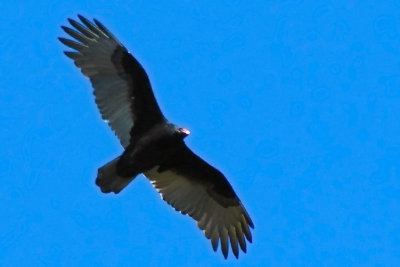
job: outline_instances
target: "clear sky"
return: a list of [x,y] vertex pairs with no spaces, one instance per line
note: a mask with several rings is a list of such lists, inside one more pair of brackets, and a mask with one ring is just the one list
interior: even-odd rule
[[[70,0],[62,1],[0,1],[0,142],[0,266],[201,266],[234,264],[243,266],[344,265],[400,265],[400,1],[238,1],[147,1],[95,1]],[[119,195],[103,195],[94,183],[98,167],[119,155],[123,151],[116,137],[101,119],[88,81],[62,52],[64,48],[56,37],[65,36],[60,27],[79,13],[89,18],[96,18],[108,27],[144,66],[151,80],[157,99],[167,119],[192,131],[186,142],[192,149],[223,172],[228,178],[254,221],[253,242],[237,261],[231,252],[226,262],[220,252],[214,254],[210,244],[191,218],[180,214],[167,205],[144,177],[140,176]]]

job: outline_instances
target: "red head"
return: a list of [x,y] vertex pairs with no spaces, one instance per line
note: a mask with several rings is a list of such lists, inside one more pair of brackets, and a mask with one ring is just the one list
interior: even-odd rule
[[182,136],[183,138],[189,135],[190,133],[191,132],[187,129],[183,128],[179,128],[179,132]]

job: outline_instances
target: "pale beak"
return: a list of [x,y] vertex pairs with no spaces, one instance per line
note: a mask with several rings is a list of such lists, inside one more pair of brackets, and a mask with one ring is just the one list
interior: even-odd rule
[[185,135],[189,135],[190,133],[190,131],[188,130],[183,128],[182,130],[181,128],[181,132],[185,134]]

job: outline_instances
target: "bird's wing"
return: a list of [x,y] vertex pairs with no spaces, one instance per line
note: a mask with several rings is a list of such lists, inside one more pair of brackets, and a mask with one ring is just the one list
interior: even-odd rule
[[252,221],[242,204],[229,183],[222,173],[207,163],[191,151],[186,145],[182,144],[175,155],[162,165],[156,167],[149,171],[144,173],[159,192],[164,200],[183,214],[188,214],[197,221],[198,227],[204,231],[206,237],[210,239],[214,250],[216,251],[219,240],[221,241],[221,249],[225,259],[228,254],[228,239],[230,240],[231,248],[237,258],[239,253],[238,244],[245,253],[246,247],[245,236],[250,243],[252,239],[249,227],[254,228]]
[[79,15],[79,18],[82,24],[69,18],[70,24],[76,29],[73,29],[63,26],[63,30],[75,39],[73,40],[58,38],[62,43],[75,50],[64,52],[68,57],[74,60],[75,65],[81,69],[82,73],[90,79],[93,87],[97,105],[104,120],[106,120],[119,139],[123,147],[127,147],[131,139],[131,135],[146,130],[156,123],[164,119],[153,93],[147,74],[140,64],[114,36],[111,32],[104,27],[101,23],[96,20],[93,23]]

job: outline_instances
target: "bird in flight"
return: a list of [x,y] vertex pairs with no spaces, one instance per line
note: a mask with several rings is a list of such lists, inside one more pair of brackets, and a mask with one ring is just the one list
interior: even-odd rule
[[84,75],[89,78],[94,89],[95,101],[103,118],[115,133],[124,149],[123,154],[99,168],[96,183],[104,193],[113,192],[117,194],[139,174],[144,174],[158,191],[166,202],[183,214],[187,214],[197,221],[198,226],[210,241],[215,252],[220,241],[223,256],[227,259],[229,242],[236,259],[239,254],[239,247],[246,253],[246,239],[252,243],[250,228],[254,228],[253,222],[230,184],[222,173],[202,159],[189,149],[184,142],[184,138],[188,136],[190,132],[169,122],[163,115],[154,96],[148,76],[141,65],[103,24],[96,19],[92,22],[78,14],[80,22],[72,19],[67,19],[73,28],[62,26],[63,30],[74,39],[58,38],[62,43],[73,50],[64,52],[67,57],[71,58]]

